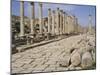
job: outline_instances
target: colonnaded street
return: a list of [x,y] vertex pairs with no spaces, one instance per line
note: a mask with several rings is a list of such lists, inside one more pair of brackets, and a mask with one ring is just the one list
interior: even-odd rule
[[[95,35],[83,34],[81,35],[77,35],[66,38],[63,39],[58,41],[49,43],[45,45],[43,45],[33,48],[31,48],[23,52],[17,53],[13,55],[12,56],[12,72],[15,73],[25,73],[42,72],[48,72],[57,71],[74,70],[78,70],[86,68],[89,66],[92,66],[93,62],[95,62]],[[88,59],[88,61],[85,60]],[[85,53],[85,57],[84,55]]]
[[[60,71],[81,70],[86,70],[95,69],[96,67],[96,38],[95,15],[95,6],[71,5],[59,4],[51,3],[39,2],[19,1],[18,2],[13,0],[12,3],[11,25],[12,37],[11,35],[12,40],[11,47],[11,72],[12,74],[23,73],[29,73],[48,72]],[[76,8],[72,11],[71,12],[67,11],[69,9],[73,7],[75,7]],[[91,10],[91,14],[90,12]]]

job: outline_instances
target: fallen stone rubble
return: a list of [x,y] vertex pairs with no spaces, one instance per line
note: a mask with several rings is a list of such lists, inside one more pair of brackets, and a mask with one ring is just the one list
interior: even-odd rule
[[61,59],[63,60],[59,59],[61,60],[59,63],[60,66],[64,67],[68,67],[68,70],[75,70],[88,69],[92,69],[92,67],[94,67],[96,63],[95,56],[96,53],[95,48],[96,47],[95,44],[95,40],[94,36],[88,35],[85,34],[84,36],[83,34],[81,38],[83,38],[77,41],[77,42],[73,44],[72,48],[70,50],[69,56],[66,56],[68,57]]

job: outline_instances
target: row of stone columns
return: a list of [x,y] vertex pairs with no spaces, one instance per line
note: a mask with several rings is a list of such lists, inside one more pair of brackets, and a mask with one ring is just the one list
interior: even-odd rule
[[[68,16],[62,9],[61,11],[58,7],[56,11],[55,10],[51,11],[50,7],[48,10],[48,30],[47,28],[48,32],[47,30],[48,34],[56,35],[54,34],[59,35],[60,35],[68,33],[69,30],[70,32],[71,27],[73,29],[72,25],[73,27],[74,23],[76,27],[77,22],[76,24],[77,20],[76,19],[70,16],[68,18]],[[20,1],[20,36],[24,36],[24,2],[22,1]],[[31,13],[30,11],[31,16],[30,21],[30,27],[31,31],[30,34],[34,34],[35,33],[34,30],[34,26],[33,26],[35,23],[35,15],[34,2],[30,2],[31,8]],[[42,34],[43,34],[43,19],[42,16],[43,18],[42,4],[43,3],[39,3],[39,33]],[[56,32],[55,30],[56,28]]]
[[[24,29],[24,1],[20,1],[20,36],[24,36],[24,32],[25,34]],[[33,31],[35,31],[33,26],[35,23],[35,15],[34,2],[30,2],[30,7],[31,11],[30,14],[31,14],[30,19],[30,27],[31,31],[30,34],[34,34],[35,32]],[[43,28],[42,24],[43,26],[42,19],[42,3],[39,3],[39,23],[40,27],[39,25],[40,34],[44,33],[43,32]]]
[[[24,29],[24,1],[20,1],[20,36],[24,36],[24,32],[25,34]],[[33,30],[34,26],[33,28],[34,22],[34,2],[30,2],[31,8],[31,14],[30,12],[31,16],[30,19],[30,23],[31,27],[30,25],[31,32],[29,33],[34,34],[34,28]]]
[[67,20],[66,16],[67,17],[65,12],[63,10],[59,10],[59,9],[58,7],[56,11],[53,10],[52,12],[50,8],[48,10],[48,33],[52,34],[53,35],[61,35],[66,33],[67,25],[66,27],[67,23],[67,22],[66,18]]

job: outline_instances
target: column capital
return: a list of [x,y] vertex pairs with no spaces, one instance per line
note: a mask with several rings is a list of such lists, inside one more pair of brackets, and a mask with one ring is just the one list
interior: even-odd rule
[[57,7],[57,10],[59,10],[59,7]]
[[90,13],[89,15],[89,20],[93,19],[92,18],[92,15]]
[[24,1],[19,1],[22,3],[24,3]]
[[65,12],[66,16],[67,15],[69,14]]
[[60,12],[63,12],[63,10],[60,10]]
[[43,7],[42,6],[42,3],[40,2],[39,1],[39,6]]
[[90,13],[89,16],[92,16]]
[[65,14],[67,12],[64,11],[63,13]]
[[55,10],[51,11],[54,13],[55,13]]
[[30,5],[34,5],[34,2],[30,2]]
[[76,18],[75,14],[74,16],[73,14],[74,18]]
[[51,11],[51,8],[47,9],[50,11]]

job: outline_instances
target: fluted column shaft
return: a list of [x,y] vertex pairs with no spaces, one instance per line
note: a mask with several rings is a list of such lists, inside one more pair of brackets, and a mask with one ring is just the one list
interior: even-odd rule
[[60,27],[59,29],[60,25],[60,17],[59,8],[57,8],[56,15],[56,28],[57,30],[56,34],[59,35],[60,31]]
[[55,33],[55,11],[52,11],[52,35],[56,34]]
[[89,15],[89,33],[91,33],[92,29],[92,15]]
[[60,34],[62,34],[63,24],[63,14],[62,16],[63,10],[60,10]]
[[32,34],[36,33],[34,31],[34,27],[33,26],[35,23],[34,24],[35,20],[34,22],[35,18],[35,14],[34,10],[35,12],[34,7],[34,2],[30,2],[31,7],[31,11],[30,14],[31,14],[30,21],[31,27],[30,25],[31,29],[31,34]]
[[65,12],[63,12],[63,34],[65,34]]
[[20,36],[24,36],[24,1],[20,1]]
[[49,7],[48,12],[48,33],[50,33],[51,29],[51,9]]
[[42,19],[43,14],[42,16],[42,3],[39,3],[39,26],[40,34],[44,33],[43,32],[43,28]]

